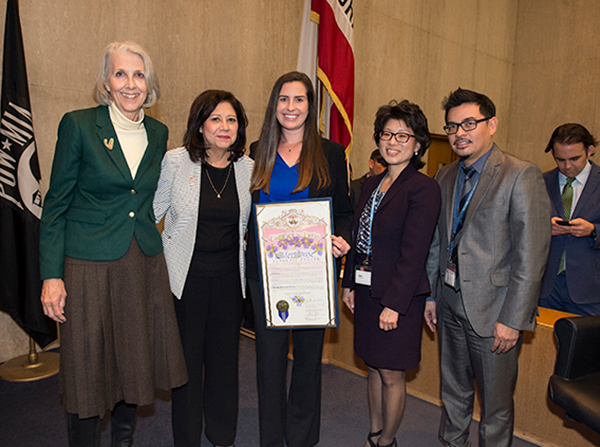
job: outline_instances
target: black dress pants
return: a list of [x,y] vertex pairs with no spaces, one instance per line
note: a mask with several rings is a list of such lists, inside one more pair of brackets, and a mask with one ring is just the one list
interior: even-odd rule
[[239,335],[243,298],[238,270],[219,277],[201,277],[188,275],[181,300],[174,298],[176,314],[188,372],[189,382],[182,387],[172,390],[172,423],[175,447],[200,447],[204,417],[206,437],[215,445],[228,446],[234,443],[237,429],[238,405],[238,367]]
[[286,447],[310,447],[316,445],[319,440],[321,400],[321,361],[325,329],[300,329],[291,331],[294,344],[293,353],[294,357],[289,394],[286,386],[287,356],[289,349],[289,330],[267,330],[265,323],[264,303],[259,282],[249,278],[248,282],[253,305],[255,318],[257,379],[259,402],[260,447],[283,447],[285,439]]

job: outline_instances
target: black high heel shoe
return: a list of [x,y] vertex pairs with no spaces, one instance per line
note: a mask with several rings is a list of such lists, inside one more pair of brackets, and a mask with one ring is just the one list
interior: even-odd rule
[[382,434],[382,430],[378,430],[380,431],[369,433],[367,439],[370,446],[371,447],[377,447],[377,444],[372,439]]
[[384,446],[383,446],[378,443],[377,442],[377,447],[397,447],[397,442],[396,438],[394,438],[392,443],[388,445]]

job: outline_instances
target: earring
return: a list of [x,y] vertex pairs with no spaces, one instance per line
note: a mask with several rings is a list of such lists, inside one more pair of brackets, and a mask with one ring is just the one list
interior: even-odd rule
[[418,155],[418,151],[415,151],[414,154],[416,157]]

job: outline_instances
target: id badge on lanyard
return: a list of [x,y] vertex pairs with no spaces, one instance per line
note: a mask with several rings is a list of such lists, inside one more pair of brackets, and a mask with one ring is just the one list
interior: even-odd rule
[[459,212],[458,216],[454,219],[450,245],[448,251],[448,257],[444,277],[445,284],[453,288],[456,288],[457,276],[457,263],[451,257],[453,252],[457,231],[458,222],[463,220],[467,209],[473,196],[475,190],[474,186],[469,193],[463,207]]
[[359,266],[356,266],[355,271],[355,283],[365,286],[371,286],[371,278],[372,274],[371,267],[368,262],[368,256],[364,263]]
[[456,263],[452,262],[448,259],[447,264],[445,271],[444,279],[444,283],[453,288],[455,288],[456,280],[456,276],[457,268]]
[[370,221],[368,251],[367,256],[363,263],[355,268],[355,283],[360,285],[367,286],[371,286],[372,269],[370,263],[371,247],[372,225],[375,212],[375,203],[380,190],[381,185],[383,181],[386,177],[388,173],[386,173],[381,180],[374,194],[372,201],[370,217]]

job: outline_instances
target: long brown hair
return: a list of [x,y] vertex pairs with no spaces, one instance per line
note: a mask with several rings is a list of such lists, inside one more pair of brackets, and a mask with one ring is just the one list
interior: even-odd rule
[[327,161],[323,151],[321,138],[318,130],[317,115],[315,103],[315,93],[310,78],[302,72],[291,72],[281,76],[274,84],[267,107],[261,132],[255,153],[255,163],[251,180],[250,192],[262,189],[265,193],[269,194],[271,176],[275,162],[278,146],[281,140],[282,133],[281,126],[277,119],[277,105],[281,90],[284,84],[297,81],[302,83],[306,88],[308,104],[308,114],[304,126],[304,132],[302,142],[302,148],[299,160],[299,178],[298,183],[292,193],[298,192],[307,188],[310,183],[315,172],[318,178],[318,188],[328,187],[331,182]]

